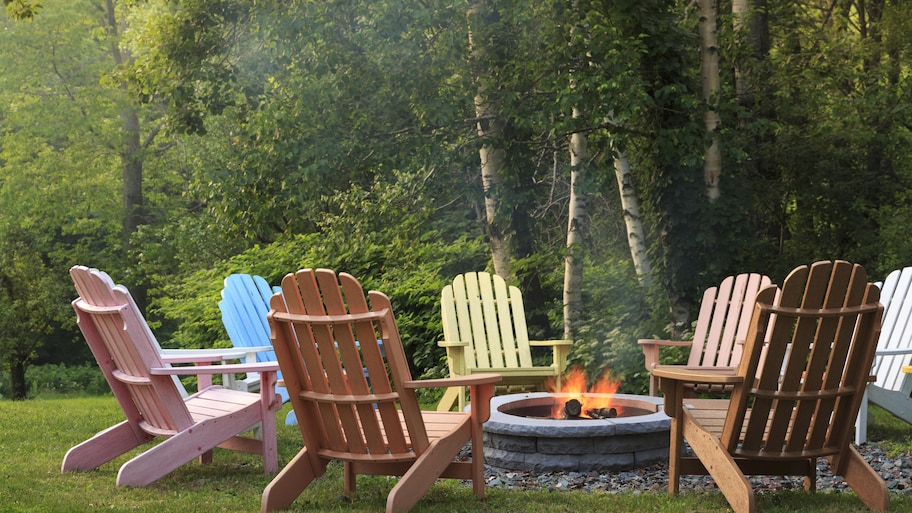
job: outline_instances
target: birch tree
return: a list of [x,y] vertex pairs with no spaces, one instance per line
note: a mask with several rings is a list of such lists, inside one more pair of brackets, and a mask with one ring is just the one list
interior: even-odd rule
[[[563,318],[564,338],[574,340],[583,308],[582,291],[585,250],[588,246],[589,228],[588,196],[585,187],[589,159],[587,135],[581,131],[576,131],[570,137],[570,160],[571,168],[570,195],[568,209],[568,220],[564,280],[564,314]],[[580,118],[581,114],[579,108],[573,108],[573,118]]]
[[484,197],[487,232],[491,247],[492,257],[495,273],[507,279],[511,276],[510,257],[507,242],[508,224],[500,213],[500,200],[504,181],[505,151],[502,145],[503,128],[500,110],[493,96],[494,79],[491,72],[492,55],[497,49],[490,47],[494,44],[491,35],[498,14],[489,0],[474,0],[468,9],[469,41],[470,51],[474,66],[474,74],[476,93],[474,98],[477,132],[482,142],[479,152]]
[[699,21],[702,93],[705,104],[704,121],[710,142],[705,151],[704,166],[704,177],[707,198],[711,201],[717,200],[720,195],[719,183],[722,167],[722,161],[718,141],[717,132],[721,125],[721,119],[717,110],[720,87],[718,46],[717,37],[717,24],[718,0],[699,0]]
[[648,287],[652,282],[652,271],[647,254],[647,247],[645,230],[639,208],[639,202],[634,184],[629,162],[625,153],[612,144],[615,152],[614,163],[614,169],[621,201],[621,206],[627,234],[628,244],[635,270],[641,284]]

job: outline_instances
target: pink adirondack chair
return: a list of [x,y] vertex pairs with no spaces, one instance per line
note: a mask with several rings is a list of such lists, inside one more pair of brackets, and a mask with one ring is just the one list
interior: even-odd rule
[[[757,292],[771,283],[770,277],[752,273],[726,277],[718,287],[710,287],[704,292],[692,341],[674,341],[647,339],[639,340],[646,362],[646,368],[650,373],[659,363],[659,347],[690,347],[687,365],[693,368],[735,368],[739,365],[743,345],[749,325]],[[658,385],[657,377],[650,375],[650,395],[657,395]],[[721,387],[711,387],[708,391],[722,391]]]
[[[278,471],[275,411],[282,405],[275,397],[276,363],[270,363],[169,367],[171,362],[160,354],[158,344],[127,289],[114,283],[105,272],[75,265],[70,272],[79,296],[73,303],[79,326],[127,419],[67,451],[62,464],[62,471],[91,470],[157,437],[168,439],[123,464],[118,473],[116,485],[146,486],[196,458],[203,464],[211,461],[213,448],[220,447],[263,455],[265,472],[269,475]],[[220,386],[209,386],[186,398],[182,397],[171,375],[220,374],[225,372],[260,372],[264,384],[258,394],[227,389]],[[261,425],[262,439],[239,436]]]

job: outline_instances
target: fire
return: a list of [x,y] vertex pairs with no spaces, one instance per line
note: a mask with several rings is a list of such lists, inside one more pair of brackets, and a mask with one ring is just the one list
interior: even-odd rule
[[[616,393],[620,386],[620,382],[611,379],[610,372],[606,370],[590,385],[587,374],[582,368],[572,367],[562,377],[559,393],[570,394],[583,404],[582,411],[603,408],[611,408],[612,395]],[[564,402],[554,405],[552,412],[552,418],[559,418],[563,417]],[[548,392],[558,392],[554,381],[548,383]],[[583,397],[586,393],[604,395],[604,397]]]

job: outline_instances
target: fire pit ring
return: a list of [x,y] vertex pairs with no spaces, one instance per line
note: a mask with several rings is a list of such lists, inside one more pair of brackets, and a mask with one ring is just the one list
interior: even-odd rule
[[[608,394],[585,393],[580,394],[537,392],[533,393],[497,396],[492,399],[490,419],[483,425],[485,463],[497,468],[543,472],[568,471],[614,471],[645,467],[668,459],[670,418],[662,411],[663,399],[654,397],[624,394],[610,394],[611,404],[621,412],[621,416],[604,419],[557,419],[520,416],[509,412],[528,411],[547,405],[560,404],[574,398],[604,399]],[[633,410],[633,414],[624,415],[625,409]]]

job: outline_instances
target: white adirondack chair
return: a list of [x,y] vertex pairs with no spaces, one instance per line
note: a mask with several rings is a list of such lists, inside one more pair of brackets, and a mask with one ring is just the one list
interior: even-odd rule
[[912,266],[892,271],[881,285],[881,302],[884,306],[885,310],[872,373],[876,380],[868,384],[861,406],[856,424],[855,440],[858,445],[867,441],[868,402],[874,403],[901,419],[912,424],[912,375],[902,372],[902,366],[912,363]]

